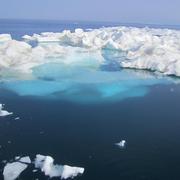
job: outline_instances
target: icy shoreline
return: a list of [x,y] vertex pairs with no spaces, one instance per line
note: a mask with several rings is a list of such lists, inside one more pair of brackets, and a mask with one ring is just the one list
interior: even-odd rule
[[[93,55],[94,63],[96,67],[102,65],[106,60],[102,54],[102,50],[111,50],[117,52],[118,56],[109,55],[110,59],[115,60],[119,65],[119,67],[141,69],[156,71],[160,72],[166,75],[171,75],[180,76],[180,31],[177,30],[163,29],[139,28],[129,27],[116,27],[112,28],[103,28],[85,31],[81,29],[77,29],[73,32],[66,30],[60,33],[46,32],[39,35],[35,34],[32,36],[27,35],[23,36],[24,41],[20,41],[12,40],[11,36],[6,34],[4,35],[0,35],[0,69],[11,69],[22,72],[31,73],[32,68],[46,63],[53,62],[63,63],[68,65],[77,64],[86,64],[87,60],[86,56],[89,55],[89,56]],[[37,46],[33,47],[26,41],[37,41]],[[82,58],[75,58],[79,56]]]

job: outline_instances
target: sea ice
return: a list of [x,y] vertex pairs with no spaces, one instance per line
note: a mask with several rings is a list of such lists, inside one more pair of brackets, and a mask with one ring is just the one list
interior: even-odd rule
[[[180,76],[180,30],[140,28],[130,27],[113,27],[109,28],[104,28],[87,30],[77,29],[75,31],[65,30],[59,33],[47,32],[31,36],[27,35],[23,36],[24,40],[38,41],[37,46],[33,47],[25,41],[10,40],[0,43],[0,76],[2,76],[0,87],[10,90],[22,96],[34,96],[53,97],[72,101],[85,102],[98,102],[106,100],[119,100],[130,97],[138,97],[147,94],[149,86],[159,83],[164,83],[161,78],[160,74]],[[150,76],[146,74],[144,70],[140,73],[133,70],[129,74],[127,68],[145,69],[159,72],[157,77],[157,72]],[[111,64],[116,65],[116,72],[111,69]],[[8,35],[2,35],[2,37],[8,37]],[[12,80],[10,76],[16,77]]]
[[30,164],[31,162],[31,160],[29,156],[25,156],[27,157],[23,157],[19,159],[19,162]]
[[23,157],[18,160],[18,161],[10,163],[7,163],[4,168],[3,172],[4,180],[14,180],[19,177],[19,175],[29,166],[27,165],[31,163],[30,157],[29,159],[28,155],[27,157]]
[[42,172],[44,172],[45,175],[51,177],[49,178],[56,177],[61,177],[61,179],[64,179],[76,177],[77,175],[85,173],[84,172],[84,168],[77,167],[73,167],[65,165],[54,165],[54,159],[51,157],[50,156],[36,155],[35,163],[35,167],[38,168],[40,168]]
[[0,43],[3,42],[9,41],[12,40],[11,35],[9,34],[0,34]]
[[11,112],[5,111],[7,110],[1,110],[3,109],[3,105],[1,103],[0,106],[0,116],[6,116],[14,114]]
[[103,28],[86,31],[80,30],[82,29],[77,29],[73,32],[67,30],[60,33],[42,33],[39,35],[36,34],[31,37],[28,36],[24,39],[32,39],[37,41],[41,43],[42,42],[47,41],[45,42],[59,41],[60,44],[66,46],[78,47],[97,50],[107,49],[116,50],[121,52],[125,55],[115,59],[119,64],[119,66],[128,68],[147,69],[160,72],[169,75],[173,75],[180,76],[180,30],[162,29],[141,28],[129,27],[115,27],[113,28]]
[[[38,168],[39,169],[47,176],[48,176],[51,178],[55,177],[59,177],[62,179],[74,178],[75,177],[84,173],[84,168],[78,167],[73,167],[66,165],[55,165],[54,163],[54,159],[50,156],[44,156],[39,154],[37,155],[36,156],[35,160],[33,163],[36,169],[33,170],[33,172],[36,172]],[[19,156],[15,157],[15,161],[11,163],[7,163],[4,168],[3,172],[4,180],[14,180],[18,178],[23,171],[27,168],[30,163],[31,165],[31,160],[29,156],[24,157],[20,157]]]
[[28,166],[28,165],[18,162],[12,162],[14,163],[10,163],[6,164],[6,165],[3,172],[4,178],[4,180],[15,180],[18,176],[19,178],[19,176]]

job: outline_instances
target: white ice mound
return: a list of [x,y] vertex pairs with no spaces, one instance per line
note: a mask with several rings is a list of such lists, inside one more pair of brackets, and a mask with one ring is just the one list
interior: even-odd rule
[[116,145],[120,148],[122,149],[125,148],[126,144],[127,144],[125,140],[121,140],[120,142],[115,144]]
[[[141,28],[129,27],[115,27],[113,28],[103,28],[85,31],[81,29],[77,29],[73,32],[66,30],[58,33],[46,32],[39,34],[35,34],[32,36],[26,35],[22,37],[26,41],[36,41],[40,43],[35,47],[31,47],[28,43],[12,40],[11,39],[10,35],[1,35],[0,38],[4,43],[0,43],[0,69],[5,68],[9,68],[26,72],[31,72],[30,70],[34,67],[49,62],[67,63],[70,64],[79,62],[77,57],[81,54],[86,52],[86,55],[97,54],[96,62],[100,65],[105,61],[100,55],[102,55],[104,50],[111,50],[114,52],[108,55],[108,60],[115,60],[121,67],[130,68],[146,69],[163,73],[169,75],[173,75],[180,76],[180,30],[160,29]],[[84,63],[89,59],[85,58],[84,60],[81,59],[80,63]],[[119,55],[115,59],[114,56],[115,52],[119,52]],[[8,41],[4,42],[7,38]]]
[[4,180],[13,180],[17,179],[22,172],[29,166],[27,165],[31,163],[30,157],[29,159],[28,155],[27,157],[23,157],[18,160],[20,161],[9,163],[8,162],[4,168],[3,172]]
[[9,41],[12,40],[11,35],[9,34],[0,34],[0,43],[3,42]]
[[0,105],[0,117],[3,116],[7,116],[13,114],[12,112],[9,112],[5,110],[1,110],[3,109],[3,105],[1,103]]
[[50,156],[36,155],[35,163],[35,167],[38,168],[40,168],[42,172],[44,172],[45,175],[51,177],[49,178],[56,177],[61,177],[61,179],[73,178],[80,174],[83,174],[84,172],[84,168],[77,167],[73,167],[65,165],[54,165],[54,159],[51,157]]
[[0,74],[4,75],[7,71],[26,73],[30,73],[32,72],[32,68],[37,66],[51,62],[51,63],[54,62],[68,64],[70,65],[75,63],[76,64],[86,65],[89,66],[89,59],[94,59],[92,64],[101,64],[103,60],[104,60],[99,51],[94,52],[86,49],[84,48],[65,46],[56,43],[48,44],[41,44],[33,48],[28,43],[14,40],[10,41],[5,42],[2,44],[0,44],[0,71],[1,69]]
[[28,39],[35,40],[39,42],[47,42],[58,41],[62,45],[77,47],[85,47],[91,49],[100,49],[98,50],[106,49],[110,49],[119,51],[124,52],[124,56],[116,59],[119,63],[120,66],[128,68],[149,69],[149,70],[158,71],[168,75],[173,75],[180,76],[180,31],[177,30],[163,29],[137,28],[131,27],[117,27],[113,28],[106,28],[96,29],[88,31],[84,31],[81,29],[77,29],[73,32],[66,30],[61,33],[53,33],[49,32],[45,33],[41,33],[40,35],[35,34],[31,37],[28,36],[23,38]]

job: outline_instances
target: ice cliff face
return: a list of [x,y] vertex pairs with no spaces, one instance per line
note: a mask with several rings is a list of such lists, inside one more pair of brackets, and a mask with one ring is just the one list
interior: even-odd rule
[[[180,76],[180,31],[176,30],[164,29],[136,28],[132,27],[116,27],[114,28],[104,28],[85,31],[81,29],[77,29],[73,32],[66,30],[60,33],[56,33],[48,32],[39,34],[41,35],[35,34],[32,36],[27,35],[23,36],[24,41],[37,41],[38,45],[36,47],[32,47],[26,42],[15,41],[11,39],[10,35],[0,35],[0,69],[7,68],[12,68],[21,71],[30,72],[33,67],[46,63],[53,62],[58,62],[70,65],[75,64],[84,64],[89,66],[89,57],[93,56],[91,66],[93,63],[97,67],[104,63],[105,59],[102,55],[102,50],[109,50],[113,52],[108,55],[109,59],[116,60],[120,67],[131,68],[144,69],[161,72],[167,75],[173,75]],[[119,55],[113,58],[116,51]]]

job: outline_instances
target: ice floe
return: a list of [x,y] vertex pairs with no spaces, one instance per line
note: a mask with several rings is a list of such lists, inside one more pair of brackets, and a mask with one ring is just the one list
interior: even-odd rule
[[18,161],[10,163],[7,163],[4,168],[3,172],[4,180],[14,180],[19,177],[19,175],[29,166],[27,165],[31,163],[31,161],[29,157],[23,157],[18,160]]
[[14,114],[11,112],[9,112],[5,110],[3,110],[3,106],[4,105],[0,104],[0,118],[2,116],[6,116]]
[[45,175],[51,177],[49,178],[56,177],[61,177],[61,179],[66,179],[75,177],[84,173],[84,168],[78,167],[73,167],[66,165],[55,165],[54,163],[54,159],[50,156],[36,155],[35,163],[35,167],[38,168],[40,168],[42,172],[44,172]]
[[54,159],[50,156],[44,156],[39,154],[37,154],[34,162],[31,162],[31,160],[29,156],[22,157],[16,156],[14,162],[8,163],[5,166],[3,172],[4,180],[13,180],[17,179],[20,175],[30,164],[33,165],[34,165],[35,169],[32,171],[36,173],[39,168],[45,175],[50,177],[51,178],[55,177],[59,177],[62,179],[74,178],[75,177],[84,173],[84,168],[78,167],[73,167],[66,165],[55,165],[54,163]]

